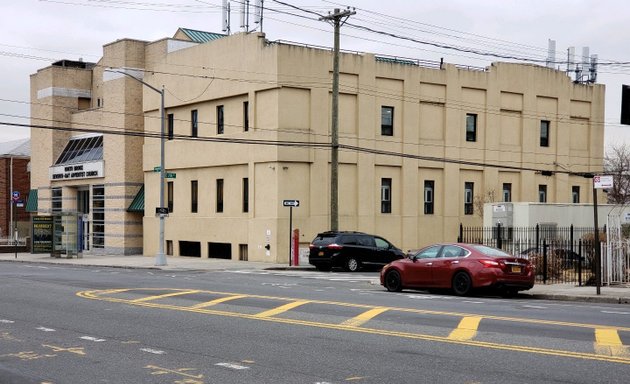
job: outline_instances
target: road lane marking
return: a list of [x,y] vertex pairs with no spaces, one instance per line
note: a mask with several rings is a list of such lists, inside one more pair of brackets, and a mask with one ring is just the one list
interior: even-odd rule
[[345,321],[340,324],[340,325],[352,327],[359,327],[373,318],[384,312],[390,308],[381,307],[377,307],[370,310],[366,311],[355,317]]
[[52,345],[42,344],[43,347],[49,348],[54,352],[66,352],[75,354],[83,356],[87,355],[86,354],[83,347],[72,347],[66,348]]
[[87,336],[83,336],[79,338],[85,340],[89,341],[98,342],[103,342],[107,340],[98,338],[95,337]]
[[520,307],[524,308],[539,309],[547,309],[548,307],[532,305],[523,305]]
[[140,352],[141,351],[154,354],[161,355],[166,353],[165,351],[148,348],[140,348]]
[[38,327],[35,329],[45,332],[54,332],[57,330],[53,329],[44,327]]
[[594,344],[595,349],[596,353],[604,355],[625,357],[623,356],[630,356],[622,343],[617,330],[613,329],[595,329],[595,336],[596,340]]
[[13,324],[14,322],[15,321],[4,319],[0,319],[0,323],[7,324]]
[[250,369],[250,367],[245,366],[237,364],[224,362],[225,363],[219,363],[215,364],[215,366],[219,366],[231,369],[237,370],[241,370]]
[[290,310],[310,302],[307,300],[298,300],[300,301],[295,301],[272,309],[253,315],[258,318],[269,317],[274,316],[279,314]]
[[204,308],[212,306],[229,301],[248,297],[247,295],[231,295],[233,296],[228,296],[205,302],[191,306],[191,308]]
[[608,314],[617,314],[626,315],[630,315],[630,312],[613,311],[605,311],[603,310],[600,312]]
[[197,375],[193,375],[187,372],[194,371],[198,369],[191,368],[170,369],[158,366],[152,365],[148,365],[143,368],[152,370],[151,375],[159,375],[172,374],[172,375],[185,377],[189,379],[193,379],[192,381],[188,381],[186,378],[184,381],[175,381],[178,383],[200,383],[202,382],[194,380],[195,379],[203,379],[205,375],[201,374]]
[[457,328],[449,334],[448,339],[455,340],[472,340],[476,336],[478,327],[482,317],[464,317],[460,322]]
[[183,290],[185,291],[181,291],[164,294],[160,295],[150,296],[132,300],[129,302],[133,303],[144,302],[164,298],[178,296],[196,293],[201,292],[198,290]]

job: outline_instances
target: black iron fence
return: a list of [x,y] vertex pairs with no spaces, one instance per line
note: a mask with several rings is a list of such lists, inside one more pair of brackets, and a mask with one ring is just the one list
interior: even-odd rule
[[[594,232],[593,227],[560,227],[549,225],[540,224],[533,227],[506,227],[499,225],[492,227],[465,227],[460,224],[458,242],[483,244],[501,249],[516,256],[529,259],[535,267],[537,281],[544,283],[574,283],[580,285],[595,285],[595,263]],[[600,238],[605,236],[606,227],[600,229]]]

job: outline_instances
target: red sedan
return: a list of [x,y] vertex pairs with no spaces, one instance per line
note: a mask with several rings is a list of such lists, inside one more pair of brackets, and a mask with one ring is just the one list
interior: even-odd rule
[[477,244],[447,243],[449,244],[435,244],[409,254],[407,258],[398,260],[386,265],[381,271],[380,278],[381,284],[389,291],[400,291],[405,288],[428,289],[435,289],[448,288],[458,295],[468,295],[473,289],[482,288],[492,288],[500,290],[505,296],[513,296],[519,291],[531,289],[534,285],[535,276],[533,267],[527,259],[515,257],[501,250]]

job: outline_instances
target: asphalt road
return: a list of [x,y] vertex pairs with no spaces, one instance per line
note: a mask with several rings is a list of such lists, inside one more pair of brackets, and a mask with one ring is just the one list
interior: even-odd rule
[[73,267],[34,264],[0,263],[0,384],[123,383],[162,383],[185,384],[220,383],[515,383],[627,383],[630,376],[630,311],[625,306],[543,301],[480,296],[463,298],[415,292],[390,293],[373,283],[379,276],[375,273],[328,273],[301,271],[257,271],[171,272],[132,269]]

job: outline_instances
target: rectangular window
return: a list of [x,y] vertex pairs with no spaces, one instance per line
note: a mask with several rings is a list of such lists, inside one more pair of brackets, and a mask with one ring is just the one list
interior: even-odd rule
[[543,147],[549,147],[550,127],[550,121],[545,120],[541,120],[540,125],[540,146]]
[[429,215],[434,214],[434,180],[424,180],[424,214]]
[[55,213],[60,213],[62,210],[62,188],[53,188],[51,192],[52,196],[52,200],[51,198],[52,204],[52,212]]
[[470,114],[470,113],[466,115],[466,141],[472,142],[476,142],[477,136],[477,114]]
[[472,215],[474,211],[473,199],[474,195],[474,183],[472,182],[465,182],[464,201],[464,214],[467,215]]
[[173,212],[174,206],[174,183],[172,182],[167,182],[167,205],[169,213]]
[[388,106],[381,106],[381,135],[386,136],[393,136],[393,127],[394,111],[394,107]]
[[503,183],[503,201],[506,202],[511,202],[512,198],[511,196],[512,188],[512,184],[510,183]]
[[174,136],[174,113],[173,115],[172,113],[167,115],[167,130],[168,140],[173,140]]
[[224,105],[220,105],[216,107],[216,112],[217,130],[217,134],[223,134],[224,132]]
[[548,202],[547,201],[547,185],[544,185],[540,184],[538,190],[539,198],[539,202],[544,203]]
[[105,202],[104,185],[94,185],[92,188],[92,244],[94,248],[104,248],[105,220]]
[[243,104],[243,129],[246,133],[249,129],[249,103],[248,101],[244,101]]
[[578,186],[572,186],[572,202],[576,204],[580,203],[580,187]]
[[249,212],[249,185],[248,178],[243,178],[243,182],[242,186],[243,190],[242,195],[243,200],[242,201],[242,208],[243,212]]
[[198,137],[198,111],[196,110],[191,110],[191,137]]
[[193,213],[197,213],[198,211],[198,181],[196,180],[192,180],[191,183],[191,212]]
[[224,180],[222,179],[217,179],[216,182],[216,212],[218,213],[223,212],[223,205],[224,201],[223,197],[224,187]]
[[381,178],[381,213],[391,213],[391,198],[392,178]]

